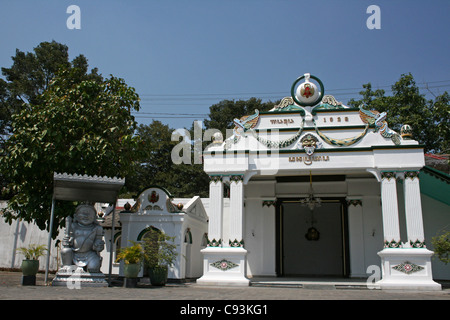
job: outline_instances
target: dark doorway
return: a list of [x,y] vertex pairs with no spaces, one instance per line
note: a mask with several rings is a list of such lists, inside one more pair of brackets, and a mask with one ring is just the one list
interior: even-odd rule
[[277,208],[276,230],[277,236],[277,276],[332,276],[345,277],[349,275],[348,258],[347,204],[344,198],[322,198],[322,204],[312,211],[300,203],[299,199],[278,199]]

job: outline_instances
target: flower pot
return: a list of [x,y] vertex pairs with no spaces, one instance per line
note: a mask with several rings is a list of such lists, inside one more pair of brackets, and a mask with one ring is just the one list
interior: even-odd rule
[[124,276],[127,278],[137,278],[141,267],[141,266],[140,262],[139,264],[124,264]]
[[22,263],[21,267],[23,275],[24,276],[34,276],[37,274],[39,267],[39,260],[23,260]]
[[168,267],[166,266],[159,266],[155,267],[152,267],[148,269],[149,276],[150,280],[150,283],[154,286],[163,286],[166,284],[168,275]]

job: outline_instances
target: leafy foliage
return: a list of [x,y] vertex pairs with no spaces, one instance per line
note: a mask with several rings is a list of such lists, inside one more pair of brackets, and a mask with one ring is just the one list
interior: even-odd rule
[[135,162],[134,167],[131,174],[126,177],[126,181],[124,193],[128,193],[127,196],[136,195],[150,185],[158,185],[163,186],[179,197],[191,197],[197,195],[204,197],[208,197],[209,178],[203,170],[202,164],[194,164],[193,159],[191,164],[173,164],[171,157],[172,148],[179,142],[171,140],[173,129],[159,121],[154,121],[148,125],[140,125],[137,130],[137,134],[142,141],[143,151],[139,160]]
[[52,80],[61,69],[67,69],[76,68],[85,79],[94,79],[101,80],[101,76],[97,74],[97,68],[92,69],[90,74],[87,74],[88,65],[87,60],[83,55],[79,55],[70,62],[69,61],[68,47],[62,44],[53,41],[51,42],[42,42],[31,52],[25,53],[16,48],[16,54],[12,57],[13,65],[9,68],[2,68],[2,73],[8,81],[0,80],[0,137],[9,134],[12,130],[11,125],[12,115],[22,110],[31,108],[33,105],[41,103],[41,95],[49,86]]
[[37,260],[39,257],[44,255],[47,250],[46,245],[41,245],[31,244],[27,247],[21,247],[16,250],[20,252],[24,255],[26,260]]
[[413,133],[413,138],[425,146],[425,152],[432,152],[437,153],[448,152],[449,148],[450,134],[450,110],[449,106],[450,98],[449,94],[445,92],[433,101],[425,99],[424,95],[420,93],[418,88],[411,74],[403,74],[397,82],[392,87],[393,96],[385,96],[385,90],[377,90],[373,91],[370,83],[363,85],[365,91],[361,91],[362,99],[358,100],[351,99],[348,104],[356,108],[362,103],[375,110],[388,113],[387,121],[391,129],[400,132],[402,126],[408,124],[412,127]]
[[441,234],[436,236],[432,238],[432,244],[434,248],[434,252],[435,254],[439,259],[440,260],[446,264],[450,263],[450,231],[443,231]]
[[256,108],[260,111],[268,111],[276,104],[273,102],[262,102],[262,100],[257,98],[251,98],[247,100],[240,100],[236,101],[232,100],[224,100],[210,107],[209,119],[204,120],[206,129],[219,129],[225,138],[225,130],[234,128],[233,120],[236,118],[240,118],[246,115],[250,115],[254,113]]
[[143,238],[144,242],[143,246],[144,250],[144,256],[147,266],[151,268],[159,266],[171,266],[174,262],[176,258],[177,254],[176,250],[176,246],[173,242],[175,238],[168,235],[161,231],[156,229],[150,228],[149,230]]
[[123,260],[125,264],[136,264],[140,263],[143,259],[144,255],[143,248],[141,244],[134,241],[129,240],[132,244],[133,245],[128,247],[122,248],[120,249],[117,255],[116,261],[119,262],[117,261]]
[[[62,70],[51,82],[39,99],[41,102],[17,113],[12,118],[13,134],[6,143],[0,161],[0,170],[9,184],[5,191],[13,195],[4,214],[7,221],[22,217],[26,222],[34,221],[42,230],[49,221],[50,210],[53,188],[53,172],[61,172],[105,176],[124,176],[129,173],[141,145],[139,137],[134,135],[136,123],[130,111],[139,109],[139,98],[134,89],[126,85],[123,79],[113,77],[100,81],[96,79],[84,79],[84,70],[77,68]],[[55,230],[64,223],[64,218],[73,212],[74,204],[60,201],[55,210]]]

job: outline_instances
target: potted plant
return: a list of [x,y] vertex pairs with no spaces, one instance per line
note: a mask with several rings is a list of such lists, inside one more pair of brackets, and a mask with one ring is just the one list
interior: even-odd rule
[[144,239],[144,256],[151,284],[155,286],[163,286],[166,284],[168,275],[168,267],[173,265],[177,255],[176,246],[173,242],[176,237],[171,237],[158,230],[152,229],[146,235]]
[[138,243],[133,241],[129,241],[134,245],[127,247],[123,248],[119,250],[116,261],[124,260],[124,274],[125,278],[137,278],[141,267],[141,263],[143,259],[143,250],[142,245]]
[[26,257],[22,262],[21,267],[23,275],[23,280],[22,285],[35,285],[35,277],[39,269],[39,257],[43,256],[47,249],[45,245],[30,244],[28,247],[23,247],[16,249]]

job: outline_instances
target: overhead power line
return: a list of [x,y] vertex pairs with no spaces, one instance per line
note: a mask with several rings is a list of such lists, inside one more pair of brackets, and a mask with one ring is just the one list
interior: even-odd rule
[[[215,98],[224,96],[261,95],[269,95],[269,96],[289,94],[289,91],[285,91],[265,92],[246,92],[224,93],[197,93],[175,94],[140,94],[141,99],[152,99],[156,98],[160,99],[165,98],[180,98],[185,99],[186,97],[195,98],[203,97],[206,99],[210,99],[206,97],[210,97]],[[422,84],[426,86],[419,87],[419,89],[426,89],[427,84],[429,88],[448,87],[450,86],[450,83],[445,85],[435,86],[429,86],[429,84],[450,82],[450,80],[442,80],[438,81],[432,81],[426,82],[416,83],[416,85]],[[337,91],[360,90],[352,93],[359,94],[359,92],[364,90],[363,86],[358,88],[345,88],[327,89],[326,92],[331,93]],[[372,89],[392,88],[392,85],[384,85],[380,86],[376,85],[372,85]]]
[[[205,108],[205,104],[212,103],[216,103],[223,100],[232,98],[232,100],[247,99],[257,96],[257,98],[273,101],[279,100],[284,97],[290,94],[285,91],[281,92],[237,93],[199,93],[177,94],[145,94],[141,95],[141,104],[150,107],[155,107],[168,108],[189,106],[189,109],[197,108]],[[163,112],[132,112],[136,118],[147,119],[172,118],[188,118],[203,119],[208,118],[209,115],[205,113],[185,113]],[[357,99],[359,94],[366,88],[339,88],[327,90],[326,92],[342,100],[348,100],[352,98]],[[446,88],[450,86],[450,80],[435,81],[416,83],[418,89],[426,90],[434,96],[437,97],[430,89]],[[372,90],[377,90],[381,89],[388,93],[392,91],[392,85],[380,86],[376,85],[372,85]]]

